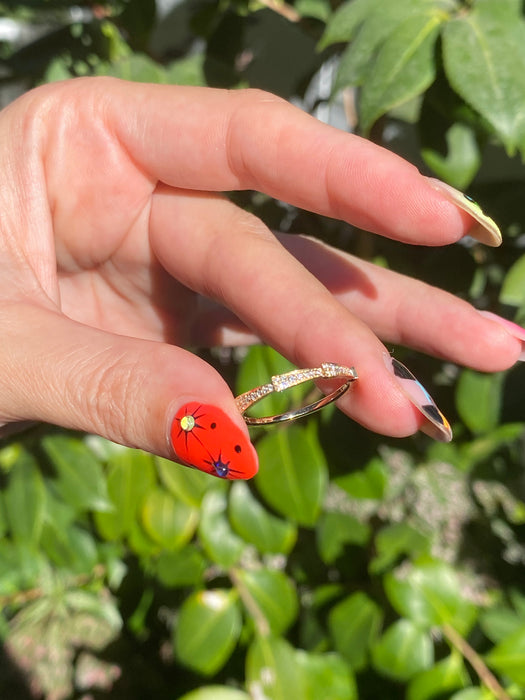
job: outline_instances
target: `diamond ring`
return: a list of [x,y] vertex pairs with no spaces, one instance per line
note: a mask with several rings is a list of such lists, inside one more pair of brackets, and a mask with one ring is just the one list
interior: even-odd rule
[[[236,397],[235,401],[238,409],[248,425],[265,425],[288,421],[303,417],[317,411],[341,397],[358,377],[355,369],[328,362],[316,368],[297,369],[283,374],[272,376],[270,382],[243,393]],[[340,377],[344,382],[335,390],[310,404],[280,414],[261,417],[255,417],[246,415],[247,410],[265,397],[274,392],[281,392],[305,382],[317,379],[331,379]]]

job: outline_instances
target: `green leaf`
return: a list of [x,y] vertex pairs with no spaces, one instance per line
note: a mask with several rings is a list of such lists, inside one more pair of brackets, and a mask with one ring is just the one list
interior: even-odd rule
[[167,459],[161,458],[156,458],[156,464],[161,481],[166,487],[176,498],[181,500],[190,506],[200,507],[204,496],[206,492],[213,489],[218,490],[224,490],[228,487],[226,482],[218,479],[211,479],[209,475],[200,471],[186,467]]
[[506,2],[480,2],[470,11],[457,14],[456,18],[445,25],[443,33],[443,55],[446,74],[453,89],[491,125],[510,154],[525,147],[525,116],[522,107],[525,101],[525,24],[522,18],[509,11]]
[[430,700],[435,697],[441,697],[444,692],[449,693],[459,688],[465,687],[469,682],[469,676],[464,664],[462,656],[458,653],[454,652],[449,656],[435,664],[433,667],[418,674],[411,680],[407,690],[406,700]]
[[411,567],[408,571],[404,571],[402,576],[396,573],[390,573],[384,576],[385,592],[392,605],[400,615],[425,628],[449,624],[461,634],[466,634],[471,628],[477,618],[477,608],[463,595],[459,579],[453,568],[441,562],[428,561]]
[[268,512],[253,495],[248,485],[244,482],[238,481],[231,487],[229,505],[229,518],[235,531],[247,542],[251,543],[262,553],[279,553],[288,554],[295,544],[297,536],[297,527],[292,523],[281,519]]
[[155,475],[152,456],[137,450],[125,449],[110,457],[108,464],[107,489],[109,497],[113,505],[113,510],[109,512],[98,512],[93,515],[98,531],[105,540],[117,540],[130,534],[138,515],[139,507],[146,494],[152,489],[155,482]]
[[242,625],[241,617],[234,592],[218,589],[197,592],[189,596],[182,604],[177,622],[174,629],[174,651],[180,662],[193,670],[205,675],[211,676],[221,669],[229,658],[238,640]]
[[325,457],[317,437],[312,430],[313,424],[307,427],[294,426],[278,429],[264,437],[257,445],[260,467],[256,480],[256,485],[266,502],[283,515],[300,525],[311,526],[316,523],[324,496],[328,477]]
[[386,3],[382,0],[349,0],[341,5],[333,15],[327,25],[319,45],[319,49],[323,49],[332,44],[351,41],[356,31],[368,16],[373,16],[380,2]]
[[434,659],[433,644],[429,632],[420,628],[411,621],[406,619],[401,619],[390,626],[372,649],[372,659],[374,667],[382,674],[398,681],[407,681],[416,674],[431,667]]
[[199,688],[181,696],[178,700],[250,700],[250,696],[243,691],[226,686],[210,685],[208,686]]
[[8,486],[4,493],[5,516],[11,536],[15,542],[35,546],[38,542],[42,531],[46,506],[46,492],[44,482],[33,458],[26,450],[21,449],[11,471]]
[[323,560],[327,564],[331,564],[340,556],[344,553],[345,544],[353,544],[363,546],[368,542],[370,535],[370,525],[360,522],[356,517],[344,513],[334,512],[327,512],[322,514],[319,520],[316,532],[319,552]]
[[505,277],[499,296],[499,301],[503,304],[519,307],[525,303],[525,255],[521,255],[513,264],[508,271]]
[[84,441],[70,435],[60,434],[47,436],[42,441],[43,446],[56,472],[57,477],[54,483],[62,498],[80,512],[91,510],[96,511],[111,511],[113,507],[108,495],[105,476],[101,464]]
[[451,696],[450,695],[450,700],[494,700],[494,695],[490,691],[477,687],[472,687],[460,691]]
[[489,666],[497,672],[503,674],[509,678],[514,682],[521,685],[525,685],[525,625],[523,625],[507,637],[489,652],[485,658]]
[[421,150],[422,157],[427,165],[436,175],[440,179],[450,184],[460,190],[465,190],[470,184],[480,168],[482,159],[479,144],[474,130],[468,125],[456,122],[450,126],[445,135],[447,151],[444,156],[438,148],[434,148],[428,143]]
[[461,374],[456,389],[456,406],[461,419],[470,430],[475,433],[485,433],[495,429],[498,425],[500,416],[504,381],[505,377],[504,373],[485,374],[466,369]]
[[[236,385],[236,393],[240,394],[251,389],[255,386],[267,384],[273,376],[295,369],[294,365],[269,346],[256,345],[251,347],[241,365],[238,373]],[[304,393],[304,387],[298,386],[285,392],[280,393],[274,392],[269,395],[250,409],[250,415],[257,417],[279,414],[288,409],[293,400],[299,402]]]
[[160,581],[163,585],[168,587],[183,586],[199,586],[202,581],[206,566],[206,562],[202,554],[195,546],[189,545],[178,551],[163,551],[159,556],[156,563],[157,575]]
[[370,569],[371,573],[377,574],[382,572],[396,563],[399,557],[404,554],[413,555],[418,555],[428,550],[430,543],[428,537],[404,521],[386,526],[380,530],[376,536],[375,543],[375,547],[376,555],[373,559],[370,565]]
[[251,606],[254,605],[260,612],[268,624],[268,631],[277,636],[284,634],[295,620],[299,607],[297,593],[293,582],[281,571],[268,569],[248,570],[238,569],[234,575],[241,600],[250,602],[249,606],[246,602],[247,612],[251,614]]
[[296,650],[296,660],[304,681],[305,693],[301,700],[347,700],[357,700],[358,696],[355,679],[348,666],[340,656],[334,653],[320,654],[308,653],[301,650]]
[[381,458],[373,457],[364,469],[339,477],[334,480],[336,485],[341,488],[353,498],[381,500],[385,493],[388,483],[388,470],[385,464]]
[[290,698],[304,698],[304,679],[297,661],[295,651],[291,645],[282,638],[257,636],[249,647],[246,659],[246,672],[247,688],[251,697],[260,697],[266,700],[290,700]]
[[206,552],[210,559],[226,569],[237,563],[245,548],[245,544],[232,530],[226,516],[226,510],[227,506],[226,497],[223,493],[215,491],[209,491],[203,499],[201,511],[201,518],[199,526],[199,537]]
[[96,543],[91,533],[75,525],[63,528],[60,527],[49,518],[44,526],[41,538],[41,546],[52,562],[58,566],[79,573],[91,571],[97,562],[98,556]]
[[434,54],[434,48],[443,18],[441,12],[433,14],[416,14],[408,19],[391,34],[382,46],[375,62],[373,71],[367,75],[367,79],[363,85],[359,106],[360,126],[363,132],[367,133],[378,118],[393,108],[404,103],[423,92],[434,80],[436,72]]
[[335,648],[346,660],[352,669],[356,671],[362,670],[366,665],[367,654],[369,649],[376,639],[382,622],[382,611],[366,594],[359,592],[349,596],[335,606],[329,613],[328,624]]
[[167,549],[178,549],[190,540],[197,526],[199,514],[197,509],[177,500],[166,491],[156,488],[147,493],[142,506],[142,520],[145,531],[155,541]]

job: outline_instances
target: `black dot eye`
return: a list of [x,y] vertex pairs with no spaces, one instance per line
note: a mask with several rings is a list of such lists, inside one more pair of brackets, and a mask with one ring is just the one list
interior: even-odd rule
[[241,446],[237,444],[238,445],[235,445],[234,449],[236,453],[240,453],[242,450]]
[[215,429],[217,426],[216,422],[212,422],[210,425],[211,430],[212,429]]

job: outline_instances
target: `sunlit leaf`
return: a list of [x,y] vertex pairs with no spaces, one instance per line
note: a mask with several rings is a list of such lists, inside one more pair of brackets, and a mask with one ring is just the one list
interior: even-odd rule
[[228,660],[238,640],[242,625],[241,617],[234,592],[217,589],[200,591],[189,596],[180,608],[180,613],[174,629],[174,650],[179,661],[190,668],[205,675],[211,675],[217,672]]
[[381,625],[383,615],[379,606],[364,593],[358,592],[349,596],[335,606],[329,613],[328,624],[330,632],[334,641],[335,648],[346,660],[352,669],[358,671],[365,667],[369,649],[376,639]]
[[499,673],[503,674],[512,680],[512,681],[521,685],[525,685],[525,624],[520,627],[503,640],[487,654],[486,659],[489,666]]
[[250,696],[243,691],[231,687],[225,686],[211,685],[199,688],[181,696],[178,700],[250,700]]
[[456,404],[459,415],[470,430],[475,433],[485,433],[496,428],[499,422],[502,399],[502,395],[505,376],[503,373],[485,374],[466,369],[461,372],[456,391]]
[[277,511],[293,521],[306,526],[314,525],[319,514],[328,479],[326,460],[317,437],[309,426],[289,426],[268,434],[258,442],[259,464],[259,472],[256,478],[256,484],[265,501]]
[[290,700],[290,698],[305,698],[304,679],[293,648],[287,641],[278,637],[268,637],[257,636],[251,644],[246,657],[246,673],[247,687],[251,697],[260,697],[266,700]]
[[235,531],[247,542],[252,543],[261,553],[288,553],[294,545],[297,537],[297,527],[291,522],[278,518],[265,509],[253,495],[246,482],[239,481],[232,485],[230,493],[229,508],[228,512],[230,520]]
[[525,302],[525,255],[521,255],[512,265],[506,274],[505,278],[501,287],[499,299],[501,303],[517,307],[522,306]]
[[227,569],[236,564],[245,548],[245,544],[232,530],[226,514],[227,508],[227,502],[226,497],[223,493],[215,491],[209,491],[203,499],[201,511],[201,519],[199,525],[199,537],[207,554],[212,560]]
[[192,506],[199,507],[206,492],[211,489],[218,490],[225,490],[227,485],[226,482],[218,479],[213,479],[207,474],[197,470],[188,468],[169,460],[161,458],[156,458],[156,464],[159,474],[161,480],[169,491],[177,498]]
[[328,564],[334,562],[344,551],[344,547],[348,544],[354,544],[362,546],[368,541],[370,534],[370,526],[360,521],[355,517],[348,514],[336,512],[328,512],[322,514],[319,520],[316,531],[319,552],[323,560]]
[[[247,612],[251,613],[255,606],[268,625],[268,631],[275,635],[280,635],[284,633],[295,619],[298,611],[298,599],[296,590],[292,581],[281,571],[267,569],[247,570],[239,569],[234,576],[240,592],[244,591],[248,596]],[[246,600],[241,593],[240,600]]]
[[195,546],[189,545],[178,551],[162,551],[156,563],[157,575],[162,584],[168,587],[177,586],[197,586],[202,582],[204,573],[206,566],[206,562],[202,554]]
[[44,519],[46,504],[46,492],[43,479],[32,456],[26,451],[22,449],[19,454],[10,474],[8,486],[4,493],[5,518],[7,522],[9,531],[15,542],[31,545],[36,545],[41,535]]
[[419,673],[413,677],[409,684],[406,697],[406,700],[430,700],[435,697],[439,693],[446,692],[448,693],[463,687],[469,684],[469,676],[464,664],[462,656],[458,653],[454,651],[451,655],[440,661],[430,668]]
[[172,495],[161,489],[157,488],[149,491],[142,505],[142,521],[147,534],[154,540],[167,549],[178,549],[191,539],[198,522],[198,510],[181,501],[177,501]]
[[400,619],[389,627],[372,649],[372,659],[374,667],[383,674],[399,681],[405,681],[411,678],[417,673],[429,668],[432,664],[434,656],[432,640],[428,631],[421,629],[411,621],[406,619]]

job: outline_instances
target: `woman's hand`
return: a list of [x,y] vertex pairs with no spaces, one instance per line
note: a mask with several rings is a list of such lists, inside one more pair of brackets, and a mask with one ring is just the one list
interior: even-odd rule
[[521,353],[521,340],[454,296],[341,253],[311,239],[294,236],[275,237],[260,220],[235,206],[219,192],[249,188],[401,241],[435,246],[451,243],[467,234],[474,221],[409,164],[386,150],[322,124],[279,99],[258,91],[227,92],[209,89],[133,84],[110,79],[83,79],[42,87],[25,95],[0,113],[0,159],[3,177],[0,192],[0,321],[4,339],[0,347],[0,421],[40,420],[88,431],[168,457],[175,457],[169,436],[175,414],[193,400],[216,408],[254,465],[246,429],[227,384],[209,365],[182,347],[193,345],[245,343],[260,337],[299,366],[310,367],[329,361],[355,366],[360,378],[339,406],[368,429],[395,436],[407,435],[426,425],[425,417],[408,400],[384,361],[385,348],[379,340],[403,343],[486,372],[510,367]]

